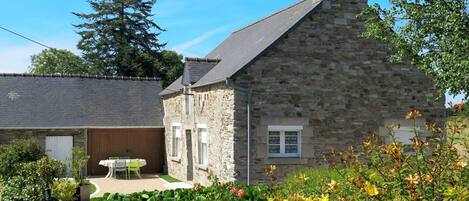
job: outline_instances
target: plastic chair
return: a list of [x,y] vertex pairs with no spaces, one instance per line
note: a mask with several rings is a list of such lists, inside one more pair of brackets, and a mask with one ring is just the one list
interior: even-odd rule
[[117,174],[115,173],[119,172],[123,172],[125,173],[125,177],[128,178],[127,169],[127,167],[126,160],[116,160],[114,164],[113,171],[114,169],[114,174],[116,177],[117,179]]
[[135,172],[139,178],[141,178],[140,171],[140,165],[139,161],[137,161],[133,160],[135,161],[130,161],[128,164],[127,171],[129,172],[127,172],[129,176],[130,179],[131,176],[131,172]]

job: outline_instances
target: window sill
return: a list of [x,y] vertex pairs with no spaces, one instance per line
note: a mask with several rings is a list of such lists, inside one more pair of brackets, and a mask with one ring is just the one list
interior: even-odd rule
[[268,164],[283,165],[304,165],[308,163],[308,159],[304,158],[296,157],[270,157],[264,160],[264,164]]
[[181,157],[170,157],[170,160],[174,162],[180,163],[181,161]]
[[200,170],[207,171],[208,170],[208,166],[206,165],[204,165],[196,164],[196,168]]

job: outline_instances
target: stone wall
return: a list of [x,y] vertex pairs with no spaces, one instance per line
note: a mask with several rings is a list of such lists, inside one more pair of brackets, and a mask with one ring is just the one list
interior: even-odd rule
[[[167,157],[168,171],[169,175],[182,180],[188,180],[188,172],[192,171],[193,175],[192,181],[204,184],[209,184],[208,176],[211,174],[216,175],[222,180],[227,181],[233,181],[236,175],[234,163],[234,131],[233,127],[234,123],[234,90],[225,87],[223,83],[209,86],[197,88],[190,92],[192,109],[189,115],[186,115],[184,108],[184,95],[179,93],[164,97],[164,102],[165,116],[164,120],[165,126],[166,152],[170,156],[172,152],[172,123],[181,123],[183,128],[182,141],[182,151],[181,158]],[[197,124],[203,124],[207,125],[208,135],[208,166],[204,167],[197,164],[198,159],[197,146]],[[188,144],[192,146],[192,154],[187,153]],[[189,161],[189,157],[192,157],[193,164],[190,168]],[[190,135],[191,139],[188,143],[188,137],[187,130],[190,130]]]
[[74,142],[73,142],[75,147],[81,147],[86,148],[86,129],[0,129],[0,144],[5,144],[9,143],[15,139],[33,139],[37,140],[42,147],[45,148],[45,144],[46,136],[73,136]]
[[[393,64],[387,61],[389,54],[384,46],[376,41],[365,39],[360,36],[365,24],[354,17],[366,6],[366,0],[334,0],[323,1],[320,9],[316,9],[297,26],[260,56],[256,61],[238,73],[233,79],[236,84],[250,86],[252,90],[252,125],[251,172],[252,182],[265,182],[264,169],[267,165],[274,164],[278,166],[277,176],[281,178],[294,169],[321,165],[323,154],[333,147],[341,151],[351,145],[358,145],[370,132],[378,130],[388,119],[402,119],[406,113],[412,109],[417,109],[423,112],[426,121],[434,121],[442,125],[444,120],[444,98],[436,101],[436,91],[433,87],[431,79],[409,64],[401,63]],[[301,158],[269,158],[267,152],[267,125],[303,125]],[[235,155],[239,181],[246,181],[246,143],[245,104],[241,103],[244,98],[240,93],[235,110]]]

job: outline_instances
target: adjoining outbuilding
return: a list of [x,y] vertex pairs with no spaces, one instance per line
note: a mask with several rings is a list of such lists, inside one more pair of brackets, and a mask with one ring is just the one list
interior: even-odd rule
[[48,155],[54,158],[63,160],[71,156],[72,147],[83,147],[91,157],[88,168],[88,175],[105,175],[108,169],[98,165],[99,161],[111,157],[120,157],[141,158],[147,160],[147,165],[142,169],[143,173],[156,173],[163,172],[163,165],[165,160],[163,115],[162,102],[158,94],[162,89],[160,81],[154,78],[112,77],[68,75],[0,74],[0,144],[7,143],[16,138],[33,138],[39,141]]

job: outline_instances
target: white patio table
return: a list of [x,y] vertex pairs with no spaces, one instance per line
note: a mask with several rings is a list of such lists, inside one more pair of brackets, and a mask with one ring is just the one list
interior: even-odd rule
[[140,166],[141,167],[145,166],[147,163],[145,159],[108,159],[106,160],[101,160],[99,163],[99,165],[103,166],[108,167],[108,172],[105,178],[110,178],[114,176],[113,173],[114,172],[113,169],[114,166],[116,161],[119,160],[124,160],[126,161],[126,165],[128,165],[130,161],[138,161]]

